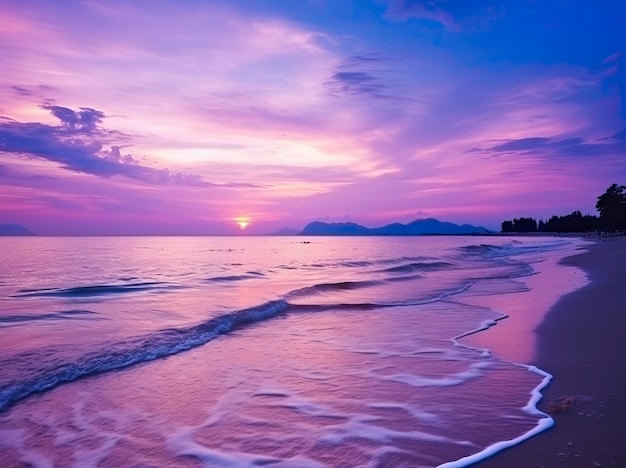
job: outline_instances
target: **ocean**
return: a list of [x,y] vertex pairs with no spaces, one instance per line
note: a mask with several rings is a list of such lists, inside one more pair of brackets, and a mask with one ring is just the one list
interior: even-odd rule
[[464,344],[463,337],[496,324],[507,312],[487,307],[489,296],[529,294],[526,280],[537,272],[545,259],[568,254],[580,246],[580,239],[427,236],[411,237],[11,237],[0,239],[0,463],[4,467],[255,467],[463,467],[549,428],[554,421],[535,407],[551,376],[541,369],[501,358],[490,350]]

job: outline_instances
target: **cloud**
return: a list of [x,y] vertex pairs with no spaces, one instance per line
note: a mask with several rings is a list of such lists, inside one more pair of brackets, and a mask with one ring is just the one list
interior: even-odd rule
[[200,175],[181,173],[172,173],[166,168],[158,169],[141,163],[131,155],[121,153],[122,146],[112,144],[108,150],[104,148],[104,144],[111,144],[111,136],[119,136],[119,132],[108,130],[100,126],[106,115],[98,110],[81,106],[78,111],[65,107],[53,105],[45,105],[41,108],[49,110],[62,124],[57,126],[34,122],[20,122],[6,118],[0,119],[0,152],[28,156],[58,163],[65,169],[106,178],[121,176],[146,183],[158,185],[173,184],[198,187],[223,186],[229,187],[252,186],[252,184],[216,184],[204,181]]
[[533,137],[510,140],[488,148],[474,148],[469,152],[480,153],[493,153],[527,155],[536,155],[550,157],[619,156],[626,150],[626,128],[612,135],[596,140],[587,140],[581,137],[562,139],[543,137]]
[[439,23],[447,29],[457,29],[457,24],[453,16],[449,13],[445,11],[438,5],[436,1],[408,0],[391,0],[388,9],[385,14],[387,18],[399,21],[405,21],[414,18],[429,20]]
[[474,0],[470,1],[464,0],[389,0],[385,17],[397,21],[406,21],[410,19],[421,19],[441,24],[447,31],[460,32],[462,23],[473,22],[484,22],[498,18],[503,15],[505,4],[502,0]]
[[380,97],[383,97],[385,86],[379,83],[377,79],[371,74],[364,72],[337,72],[324,84],[327,90],[333,95],[358,95],[363,94]]
[[512,140],[502,144],[494,146],[490,150],[494,152],[513,152],[536,149],[537,148],[545,147],[550,140],[549,138],[537,137],[532,138],[525,138],[516,140]]
[[386,62],[390,60],[390,59],[382,57],[372,53],[367,53],[369,54],[364,54],[352,56],[345,59],[342,65],[346,67],[355,67],[374,64],[381,62]]
[[23,97],[28,97],[37,95],[36,94],[36,93],[26,88],[18,86],[12,86],[11,88],[14,92]]
[[390,72],[380,66],[392,60],[393,59],[373,54],[363,54],[348,57],[337,66],[335,72],[324,84],[324,86],[330,94],[335,96],[342,95],[365,95],[378,98],[385,97],[389,97],[390,86],[389,85],[389,79],[385,76]]
[[88,134],[92,134],[98,130],[98,125],[101,124],[105,116],[103,112],[91,108],[81,107],[79,111],[75,111],[69,108],[53,105],[43,105],[40,107],[50,111],[52,115],[59,119],[64,127],[68,129],[83,132]]
[[[48,105],[54,104],[54,99],[49,98],[50,94],[55,94],[58,90],[51,86],[43,85],[4,85],[0,84],[0,94],[5,94],[7,99],[3,99],[5,105],[10,104],[14,97],[21,103],[27,102],[40,103],[42,102]],[[9,94],[2,93],[3,89],[4,88],[9,90]],[[7,77],[5,75],[5,82]]]

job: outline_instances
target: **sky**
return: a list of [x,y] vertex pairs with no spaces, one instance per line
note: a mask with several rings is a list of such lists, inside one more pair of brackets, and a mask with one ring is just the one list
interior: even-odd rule
[[0,0],[0,224],[19,224],[42,235],[144,235],[264,234],[284,228],[302,229],[310,221],[353,222],[372,227],[430,217],[498,229],[502,220],[525,216],[544,218],[578,211],[595,215],[595,200],[613,183],[626,184],[626,2],[619,0],[29,0]]

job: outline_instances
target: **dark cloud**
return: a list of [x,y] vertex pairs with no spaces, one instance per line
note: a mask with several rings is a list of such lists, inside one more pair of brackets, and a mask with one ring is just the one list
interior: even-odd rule
[[37,94],[36,93],[26,88],[17,86],[12,86],[11,89],[16,93],[21,96],[26,97],[34,96]]
[[473,148],[467,152],[487,154],[491,153],[529,155],[537,155],[551,157],[574,157],[597,156],[613,156],[622,157],[626,151],[626,128],[608,137],[590,141],[580,137],[576,137],[565,139],[560,139],[541,137],[525,138],[512,140],[487,148]]
[[64,127],[70,130],[92,134],[98,131],[98,127],[106,116],[103,112],[91,108],[83,107],[79,108],[79,111],[75,111],[69,108],[53,105],[44,105],[40,107],[50,111],[52,115],[59,119]]
[[356,71],[351,72],[347,71],[334,73],[324,85],[332,95],[358,95],[362,94],[380,97],[384,97],[385,86],[379,82],[379,80],[369,73]]
[[389,60],[388,58],[382,57],[375,54],[363,54],[349,57],[341,64],[345,67],[354,67],[370,65],[382,62],[385,62]]
[[514,152],[534,149],[543,147],[550,142],[550,138],[545,138],[537,137],[535,138],[526,138],[515,140],[510,141],[493,147],[490,151],[499,152]]
[[362,95],[380,98],[390,98],[390,93],[389,78],[387,77],[389,70],[383,67],[384,64],[395,59],[372,53],[352,56],[346,59],[338,65],[335,72],[324,84],[329,93],[336,96],[343,95]]
[[492,147],[489,151],[500,152],[517,152],[545,148],[566,148],[586,145],[585,140],[578,137],[568,139],[556,140],[551,138],[535,137],[533,138],[525,138],[511,141]]
[[[20,122],[5,118],[0,118],[0,153],[23,155],[43,159],[60,164],[64,169],[104,177],[122,176],[150,184],[164,185],[169,183],[198,187],[205,187],[221,185],[204,181],[200,175],[177,173],[172,173],[167,169],[158,169],[142,164],[131,155],[121,153],[122,146],[111,144],[111,137],[121,133],[102,128],[101,123],[106,116],[103,112],[90,108],[82,107],[77,111],[64,107],[52,105],[41,106],[61,121],[59,127],[35,122]],[[110,145],[110,149],[104,149],[105,144]],[[223,186],[241,186],[226,184]]]
[[45,85],[14,85],[8,87],[15,94],[23,98],[27,98],[32,101],[36,100],[36,101],[40,102],[53,103],[53,99],[48,99],[44,97],[44,94],[47,94],[56,89],[52,87]]
[[577,137],[573,137],[575,138],[571,138],[562,140],[553,141],[549,143],[550,146],[555,147],[569,147],[580,146],[585,144],[585,140],[583,138]]
[[330,95],[337,96],[356,95],[364,97],[381,98],[395,100],[407,100],[407,90],[403,86],[403,79],[394,62],[403,62],[402,57],[385,55],[377,53],[368,53],[348,57],[338,64],[333,73],[324,84]]

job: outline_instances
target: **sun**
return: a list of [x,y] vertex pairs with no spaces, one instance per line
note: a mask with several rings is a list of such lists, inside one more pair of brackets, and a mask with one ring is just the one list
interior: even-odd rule
[[241,230],[245,230],[249,224],[249,218],[247,217],[238,217],[234,219],[234,220]]

